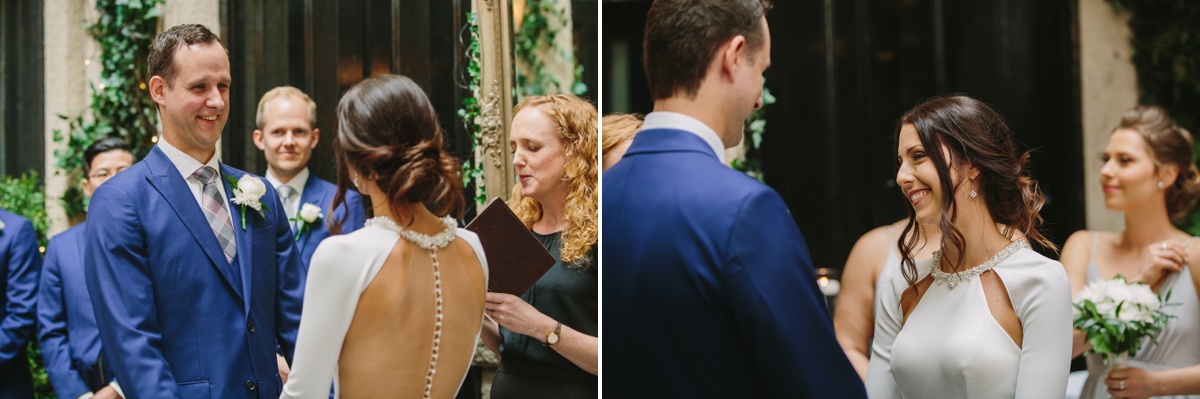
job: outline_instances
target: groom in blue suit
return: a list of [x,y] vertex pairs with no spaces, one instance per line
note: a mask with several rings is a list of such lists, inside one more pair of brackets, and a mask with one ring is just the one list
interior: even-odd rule
[[745,117],[761,105],[762,73],[770,63],[770,36],[765,16],[770,4],[756,0],[656,0],[648,13],[644,45],[645,67],[655,105],[623,159],[604,174],[604,280],[604,296],[605,320],[604,362],[619,365],[605,370],[606,393],[619,397],[865,398],[864,386],[837,343],[803,238],[776,191],[724,165],[724,150],[741,142]]
[[[330,224],[341,220],[340,234],[350,233],[362,227],[365,221],[365,212],[360,194],[353,190],[347,190],[345,204],[337,209],[330,208],[338,186],[311,174],[308,164],[320,138],[320,130],[316,128],[316,104],[307,94],[292,86],[281,86],[270,90],[262,96],[258,105],[256,120],[258,129],[253,132],[254,143],[263,152],[268,165],[266,176],[271,185],[279,192],[284,208],[292,222],[297,246],[306,269],[318,244],[331,235]],[[310,205],[320,211],[321,217],[310,221],[305,219],[309,212],[300,212]]]
[[276,361],[277,345],[289,361],[293,352],[300,313],[304,274],[284,212],[274,189],[256,177],[218,162],[215,149],[229,114],[230,63],[223,43],[209,30],[201,25],[179,25],[156,37],[149,56],[149,91],[158,107],[162,125],[161,138],[145,159],[98,187],[89,206],[85,271],[102,343],[104,364],[111,367],[127,398],[277,398],[282,388]]

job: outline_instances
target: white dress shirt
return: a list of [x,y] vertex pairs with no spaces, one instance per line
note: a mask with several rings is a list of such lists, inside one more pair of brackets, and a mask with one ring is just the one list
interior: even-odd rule
[[300,205],[300,200],[310,174],[309,169],[305,167],[286,183],[283,183],[273,175],[270,170],[265,174],[268,181],[278,192],[281,187],[285,185],[290,187],[295,191],[291,198],[280,198],[286,214],[290,217],[294,217],[298,213]]
[[221,196],[225,201],[226,212],[229,216],[231,225],[233,225],[231,205],[224,189],[223,178],[219,163],[215,154],[207,163],[203,164],[194,158],[171,145],[164,136],[160,136],[157,146],[160,148],[180,173],[189,187],[197,203],[203,211],[202,198],[203,183],[192,174],[202,166],[210,166],[217,172],[215,184]]
[[644,119],[641,130],[662,129],[671,129],[687,131],[698,136],[708,143],[721,163],[725,163],[725,147],[722,140],[713,129],[699,120],[687,115],[674,112],[659,111],[647,114]]

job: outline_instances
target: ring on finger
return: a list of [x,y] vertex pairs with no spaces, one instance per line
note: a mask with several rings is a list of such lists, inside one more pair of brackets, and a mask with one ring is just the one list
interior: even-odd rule
[[1119,383],[1118,391],[1119,390],[1124,390],[1125,388],[1125,381],[1123,380],[1122,379]]
[[1161,245],[1161,249],[1163,250],[1167,250],[1167,243],[1165,242],[1164,241]]

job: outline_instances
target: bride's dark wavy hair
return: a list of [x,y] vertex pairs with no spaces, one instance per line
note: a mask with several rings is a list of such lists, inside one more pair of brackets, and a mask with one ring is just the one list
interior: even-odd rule
[[[893,137],[897,151],[901,127],[912,123],[937,172],[941,191],[945,193],[954,193],[967,179],[951,180],[950,168],[970,166],[979,169],[978,194],[996,223],[1003,226],[1002,233],[1011,239],[1017,231],[1030,242],[1057,253],[1057,246],[1040,231],[1043,220],[1039,213],[1045,202],[1044,196],[1028,169],[1030,151],[1017,153],[1011,132],[1000,115],[987,105],[970,97],[958,95],[929,99],[909,110],[898,120]],[[910,218],[897,244],[903,259],[902,274],[911,287],[915,287],[918,275],[913,257],[921,239],[919,234],[910,234],[916,227],[915,208],[902,191]],[[964,235],[954,226],[957,216],[957,204],[954,195],[942,195],[942,212],[938,227],[942,235],[941,248],[953,247],[961,254],[966,246]],[[957,271],[962,265],[961,256],[952,267]],[[944,155],[943,148],[949,152],[949,160]]]
[[[394,215],[402,215],[400,204],[408,202],[425,204],[435,215],[444,216],[454,213],[459,218],[464,208],[464,196],[460,188],[461,170],[459,161],[447,154],[443,148],[444,134],[438,122],[436,113],[422,89],[408,77],[397,75],[380,75],[365,80],[352,87],[341,99],[337,108],[337,136],[333,143],[339,185],[331,207],[336,208],[343,204],[350,184],[350,170],[358,171],[362,177],[373,180],[388,197]],[[373,207],[369,197],[363,196],[363,203],[368,217],[374,217]],[[342,221],[338,219],[331,228],[334,234],[340,234]],[[412,217],[407,221],[396,221],[405,225],[413,223]]]

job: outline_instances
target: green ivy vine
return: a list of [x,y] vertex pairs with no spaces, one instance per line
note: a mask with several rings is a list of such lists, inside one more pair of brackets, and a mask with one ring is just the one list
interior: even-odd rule
[[[136,159],[141,159],[153,146],[152,138],[157,131],[156,107],[147,90],[148,75],[146,65],[149,47],[155,35],[161,11],[157,6],[164,0],[96,0],[98,19],[86,25],[86,30],[98,43],[101,51],[99,59],[102,67],[98,84],[91,84],[91,104],[86,114],[73,117],[58,115],[62,119],[70,121],[69,132],[54,130],[53,137],[55,142],[64,143],[66,147],[55,151],[56,166],[69,176],[77,176],[82,169],[84,150],[96,140],[108,136],[124,137],[130,145]],[[61,199],[68,215],[78,215],[86,211],[86,202],[78,184],[71,184]]]
[[481,206],[486,203],[486,187],[482,184],[483,174],[483,156],[479,151],[481,143],[481,127],[478,120],[481,113],[481,106],[479,102],[481,81],[482,76],[479,63],[480,57],[480,50],[478,26],[478,17],[476,13],[467,13],[468,28],[470,33],[470,38],[467,47],[467,56],[468,60],[467,71],[468,77],[467,88],[473,95],[462,100],[462,107],[457,112],[472,140],[471,152],[473,156],[463,161],[462,166],[463,170],[462,183],[465,189],[471,188],[474,182],[475,192],[474,199],[477,205]]
[[[545,63],[536,53],[542,43],[551,43],[555,54],[563,59],[575,61],[573,49],[560,47],[556,38],[558,31],[551,29],[551,22],[557,22],[557,26],[569,26],[570,18],[564,11],[555,7],[556,0],[528,0],[520,29],[515,35],[514,52],[518,62],[528,63],[532,74],[528,76],[519,69],[515,76],[518,95],[521,97],[564,92],[563,83],[547,72]],[[588,86],[582,82],[583,66],[576,63],[573,71],[575,83],[569,89],[574,95],[581,96],[588,92]]]
[[[1132,59],[1138,79],[1140,103],[1160,105],[1183,127],[1194,135],[1200,134],[1200,77],[1200,18],[1200,2],[1191,1],[1143,0],[1109,0],[1116,11],[1128,10],[1131,14],[1129,24],[1132,34],[1131,44],[1133,50]],[[1187,220],[1185,228],[1193,235],[1200,235],[1200,213],[1193,211]],[[1200,145],[1194,150],[1200,154]]]

